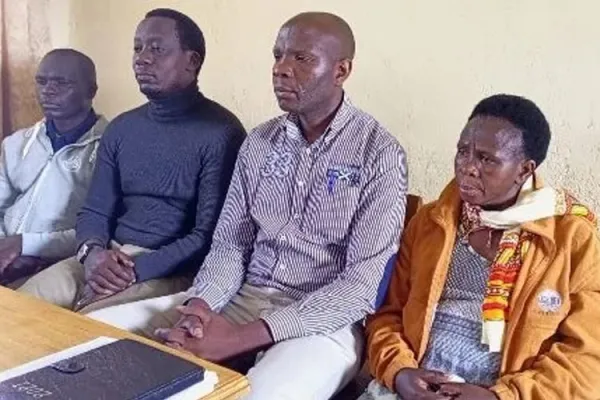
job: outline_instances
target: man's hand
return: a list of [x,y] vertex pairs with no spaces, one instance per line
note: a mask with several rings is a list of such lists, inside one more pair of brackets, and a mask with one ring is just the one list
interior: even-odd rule
[[462,383],[445,383],[440,385],[440,389],[438,393],[456,400],[499,400],[495,393],[487,389],[474,385]]
[[449,382],[449,377],[440,372],[421,369],[404,368],[396,375],[395,382],[395,389],[400,398],[408,400],[447,400],[448,396],[444,395],[438,391],[442,384]]
[[199,339],[188,334],[188,330],[180,327],[171,329],[160,329],[155,332],[155,335],[169,346],[180,349],[184,349],[204,359],[211,361],[221,361],[229,358],[241,353],[242,341],[240,326],[231,323],[221,316],[213,311],[204,309],[203,307],[183,306],[178,309],[183,314],[183,318],[196,318],[200,321],[196,326],[202,330],[202,338]]
[[169,346],[189,351],[201,358],[211,361],[219,362],[249,351],[265,346],[273,342],[265,323],[261,320],[247,324],[239,325],[231,323],[219,314],[201,306],[188,306],[179,307],[180,312],[186,317],[194,316],[199,319],[202,332],[201,340],[189,334],[188,330],[183,328],[159,329],[154,334]]
[[84,263],[86,274],[86,282],[95,293],[102,295],[111,295],[125,289],[135,282],[135,278],[134,263],[131,257],[118,250],[106,250],[98,247],[91,250]]
[[31,256],[24,256],[22,255],[18,257],[7,267],[0,273],[0,286],[4,285],[5,286],[19,279],[34,275],[49,266],[49,262],[40,258]]
[[0,239],[0,275],[5,271],[7,267],[13,263],[22,253],[22,235],[16,235],[4,237]]
[[192,309],[199,308],[210,312],[211,310],[207,303],[203,300],[199,298],[194,298],[188,302],[187,306],[181,306],[176,309],[182,313],[182,315],[178,322],[174,325],[173,329],[181,329],[186,331],[189,336],[199,339],[203,337],[204,328],[201,319],[196,314],[199,312],[195,310],[191,313],[186,313],[187,310]]

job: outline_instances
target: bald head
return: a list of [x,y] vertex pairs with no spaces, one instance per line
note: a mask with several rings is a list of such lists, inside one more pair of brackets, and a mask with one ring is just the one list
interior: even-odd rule
[[354,36],[348,24],[336,15],[320,12],[310,12],[297,15],[285,22],[279,31],[273,49],[274,62],[273,69],[273,86],[280,108],[287,112],[297,114],[306,126],[312,124],[311,120],[318,124],[331,118],[343,100],[343,85],[351,73],[355,47]]
[[323,12],[306,12],[294,16],[283,25],[281,29],[288,28],[292,28],[305,31],[313,31],[323,37],[327,37],[330,39],[328,44],[330,48],[329,50],[334,52],[337,59],[344,59],[353,60],[355,53],[355,41],[353,33],[350,27],[346,21],[340,17],[334,14]]
[[72,49],[57,49],[49,52],[41,61],[36,76],[37,89],[39,102],[47,119],[51,119],[55,121],[70,120],[76,121],[87,116],[92,107],[92,102],[97,92],[96,71],[93,61],[83,53]]
[[68,68],[77,71],[78,78],[84,81],[88,85],[95,90],[97,86],[96,70],[94,62],[86,55],[74,49],[63,48],[52,50],[46,54],[42,60],[42,63],[59,64],[57,63],[68,65]]

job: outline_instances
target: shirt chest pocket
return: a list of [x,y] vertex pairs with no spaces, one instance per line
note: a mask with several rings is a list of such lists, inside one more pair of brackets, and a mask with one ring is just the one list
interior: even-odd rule
[[362,187],[358,168],[341,172],[329,169],[327,173],[312,180],[312,184],[304,201],[301,230],[307,235],[308,240],[320,243],[339,243],[344,241],[350,232],[352,221],[357,211]]

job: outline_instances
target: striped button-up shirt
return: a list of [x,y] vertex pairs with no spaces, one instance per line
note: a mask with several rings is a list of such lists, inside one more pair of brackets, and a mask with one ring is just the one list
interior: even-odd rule
[[373,311],[387,261],[396,253],[405,213],[407,184],[407,166],[405,152],[396,139],[372,117],[355,107],[345,98],[326,132],[315,143],[309,144],[301,133],[296,116],[287,114],[264,123],[252,131],[241,148],[227,197],[213,239],[212,247],[188,293],[192,297],[201,297],[214,310],[218,311],[229,302],[243,284],[279,289],[297,301],[263,318],[275,341],[315,334],[327,334],[360,320]]

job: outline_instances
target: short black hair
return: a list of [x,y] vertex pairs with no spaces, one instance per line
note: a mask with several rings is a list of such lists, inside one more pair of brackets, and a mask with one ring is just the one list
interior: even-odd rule
[[171,19],[175,21],[177,34],[182,50],[190,50],[199,54],[200,58],[200,64],[197,72],[198,74],[206,57],[206,50],[205,39],[202,31],[196,23],[188,16],[176,10],[165,8],[160,8],[149,11],[145,16],[145,18],[158,17],[162,17]]
[[523,137],[524,152],[526,156],[534,161],[538,167],[546,158],[551,137],[551,133],[549,125],[546,118],[538,106],[532,101],[520,96],[505,94],[497,94],[484,99],[479,102],[474,109],[469,118],[470,120],[478,116],[491,116],[503,119],[509,122],[517,128],[521,130]]

